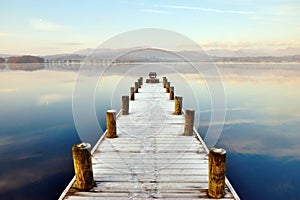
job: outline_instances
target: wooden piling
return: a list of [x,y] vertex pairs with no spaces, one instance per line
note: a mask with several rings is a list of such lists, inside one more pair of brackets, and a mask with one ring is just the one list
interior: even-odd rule
[[143,85],[143,77],[138,78],[141,80],[141,85]]
[[169,100],[174,100],[174,87],[170,87],[170,93]]
[[165,82],[167,81],[166,77],[162,77],[163,79],[162,83],[165,89]]
[[193,134],[194,118],[195,111],[190,109],[187,109],[185,112],[185,122],[184,135],[187,136],[192,136]]
[[177,96],[176,95],[174,101],[175,99],[175,106],[174,115],[181,115],[182,111],[182,99],[184,98]]
[[135,100],[134,89],[134,87],[131,87],[130,90],[130,100]]
[[129,96],[122,96],[122,114],[124,115],[128,115],[129,113]]
[[141,80],[139,79],[137,80],[138,84],[138,88],[141,88]]
[[224,196],[225,192],[225,185],[226,165],[226,150],[219,148],[221,149],[216,148],[212,148],[209,153],[209,168],[208,166],[209,174],[209,178],[208,195],[213,198],[221,198]]
[[165,89],[166,88],[167,80],[167,79],[166,77],[163,81],[163,85]]
[[138,85],[140,89],[143,84],[143,78],[141,76],[138,80]]
[[138,87],[139,89],[138,82],[135,82],[134,88],[134,92],[137,93],[138,93]]
[[106,113],[106,126],[107,130],[106,135],[107,138],[115,138],[117,137],[116,120],[116,111],[114,110],[108,110]]
[[92,163],[91,154],[88,149],[92,146],[91,145],[87,143],[79,143],[81,144],[77,144],[73,145],[72,150],[73,161],[76,179],[75,187],[80,190],[87,190],[93,187],[94,185],[94,180],[93,176]]
[[169,93],[170,91],[170,82],[167,82],[166,85],[166,93]]

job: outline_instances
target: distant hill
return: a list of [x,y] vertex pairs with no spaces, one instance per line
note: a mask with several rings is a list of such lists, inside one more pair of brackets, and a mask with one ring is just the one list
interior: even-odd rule
[[259,63],[268,62],[279,63],[290,62],[294,62],[299,63],[300,61],[300,54],[298,55],[280,56],[253,56],[235,57],[222,57],[212,56],[212,60],[216,62],[237,62],[244,63],[242,62],[249,63]]
[[28,55],[24,56],[18,56],[10,57],[7,59],[7,63],[44,63],[44,58],[39,57],[35,56],[31,56]]
[[[85,49],[69,54],[59,54],[40,56],[32,56],[28,55],[24,56],[17,56],[13,55],[7,56],[0,55],[0,62],[15,63],[80,63],[85,60],[88,62],[90,58],[92,63],[104,63],[113,61],[118,62],[182,62],[186,59],[193,62],[222,62],[229,63],[227,62],[240,63],[244,62],[247,63],[265,63],[263,62],[272,63],[284,63],[282,62],[300,63],[300,54],[296,53],[292,54],[292,52],[297,52],[298,49],[285,49],[281,55],[276,51],[269,52],[244,50],[245,51],[240,50],[236,51],[223,49],[195,52],[197,51],[185,51],[169,52],[161,50],[142,48],[138,50],[132,49]],[[5,59],[1,58],[5,56]]]

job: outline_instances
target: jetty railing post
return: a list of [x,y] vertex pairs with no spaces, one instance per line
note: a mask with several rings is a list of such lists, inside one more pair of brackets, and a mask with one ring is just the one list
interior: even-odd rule
[[221,149],[216,148],[212,148],[209,153],[209,178],[208,195],[213,198],[220,198],[224,196],[225,192],[225,185],[226,165],[226,150],[219,148]]
[[130,100],[135,100],[134,89],[134,87],[131,87],[130,90]]
[[170,87],[170,93],[169,100],[174,100],[174,87]]
[[174,101],[175,99],[175,106],[174,115],[181,115],[182,111],[182,99],[184,98],[177,96],[176,95]]
[[138,91],[139,85],[138,87],[138,82],[135,82],[134,91],[136,93],[138,93]]
[[117,137],[116,120],[116,111],[114,110],[108,110],[106,113],[106,126],[107,130],[106,135],[107,138],[115,138]]
[[187,109],[185,112],[185,122],[184,135],[187,136],[192,136],[193,134],[194,118],[195,111],[190,109]]
[[167,82],[166,85],[166,93],[169,93],[170,91],[169,87],[170,89],[170,82]]
[[128,115],[129,113],[129,96],[122,96],[122,114],[124,115]]
[[94,180],[93,176],[92,163],[91,154],[88,149],[92,146],[88,143],[79,143],[81,144],[77,144],[73,145],[72,150],[72,154],[74,167],[76,179],[75,185],[74,185],[77,189],[82,190],[86,190],[91,189],[94,185]]

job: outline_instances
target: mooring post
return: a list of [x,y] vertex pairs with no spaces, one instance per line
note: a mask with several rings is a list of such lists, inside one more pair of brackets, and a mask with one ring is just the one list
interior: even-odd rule
[[177,96],[176,95],[174,101],[175,99],[175,108],[174,115],[181,115],[182,111],[182,99],[184,98]]
[[208,195],[213,198],[220,198],[224,196],[225,186],[226,165],[226,150],[222,149],[223,148],[217,149],[219,148],[212,148],[209,153],[209,178]]
[[166,85],[166,93],[169,93],[170,91],[169,87],[170,89],[170,82],[167,82]]
[[134,91],[136,93],[138,93],[138,91],[139,85],[138,87],[138,82],[135,82]]
[[139,77],[138,82],[138,88],[141,88],[142,82],[141,84],[141,79]]
[[166,78],[163,83],[164,88],[166,88],[167,80]]
[[170,93],[169,100],[174,100],[174,87],[172,87],[174,86],[170,87],[169,91]]
[[140,89],[143,84],[143,78],[141,76],[138,80],[139,87]]
[[124,115],[128,115],[129,113],[129,96],[122,96],[122,114]]
[[117,137],[116,122],[116,111],[114,110],[108,110],[106,113],[106,126],[107,130],[106,135],[107,138],[115,138]]
[[141,83],[142,86],[143,84],[143,77],[140,77]]
[[162,83],[165,89],[165,83],[167,79],[165,78],[167,77],[162,77],[163,79]]
[[134,91],[134,87],[131,87],[130,90],[130,100],[135,100]]
[[194,118],[195,111],[190,109],[187,109],[185,112],[185,122],[184,135],[187,136],[192,136],[193,134]]
[[72,150],[72,154],[74,167],[76,179],[75,185],[74,185],[77,189],[82,190],[86,190],[91,189],[94,185],[94,180],[93,176],[92,163],[91,154],[88,149],[92,146],[88,143],[79,143],[81,144],[77,144],[73,145]]

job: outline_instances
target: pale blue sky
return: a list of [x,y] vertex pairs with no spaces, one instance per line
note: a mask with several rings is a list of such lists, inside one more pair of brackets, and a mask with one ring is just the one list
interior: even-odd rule
[[0,0],[1,4],[0,21],[1,26],[0,33],[0,54],[32,54],[39,55],[59,53],[68,53],[87,48],[95,48],[102,42],[117,34],[139,28],[164,28],[182,33],[202,45],[204,49],[223,48],[235,49],[250,48],[300,48],[300,0],[294,0],[241,0],[237,1],[217,0],[132,0],[112,0],[108,1],[92,0],[81,1],[69,0],[45,0],[41,1],[31,0]]

